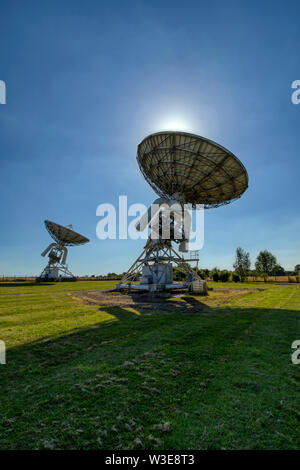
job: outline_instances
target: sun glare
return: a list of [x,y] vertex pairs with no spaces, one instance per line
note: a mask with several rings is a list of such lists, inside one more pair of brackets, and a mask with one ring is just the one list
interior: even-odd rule
[[166,124],[166,128],[170,130],[182,130],[186,129],[186,127],[183,123],[172,121]]
[[191,126],[187,125],[185,122],[178,120],[165,120],[167,121],[162,122],[161,126],[160,126],[162,130],[179,131],[192,131]]
[[196,133],[198,126],[195,129],[195,125],[192,124],[195,120],[190,111],[190,113],[182,111],[182,112],[166,114],[160,113],[155,119],[155,117],[151,119],[151,124],[147,126],[147,131],[153,133],[157,132],[170,131],[181,131],[189,133]]

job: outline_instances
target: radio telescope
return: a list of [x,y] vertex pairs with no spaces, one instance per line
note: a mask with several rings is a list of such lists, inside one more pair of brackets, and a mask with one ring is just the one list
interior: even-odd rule
[[[248,187],[248,177],[246,169],[235,155],[220,145],[204,137],[180,131],[165,131],[152,134],[147,137],[138,145],[137,156],[139,167],[145,179],[159,196],[141,218],[136,226],[137,230],[144,230],[150,222],[156,222],[155,237],[153,238],[153,229],[141,254],[126,273],[116,288],[121,289],[155,291],[176,289],[178,288],[201,292],[206,291],[206,283],[198,277],[197,270],[199,258],[198,252],[189,254],[189,258],[185,258],[174,249],[172,242],[179,244],[179,252],[184,253],[188,252],[189,227],[185,227],[184,218],[185,211],[184,205],[188,204],[192,209],[201,204],[205,209],[218,207],[229,203],[239,198]],[[173,263],[177,264],[186,274],[185,283],[173,283]],[[170,236],[166,238],[162,236],[162,228],[166,217],[170,223]],[[140,276],[140,285],[131,283]],[[191,260],[197,263],[193,270],[190,264]]]
[[48,253],[48,263],[41,274],[37,279],[39,281],[45,281],[49,280],[53,281],[64,280],[77,280],[71,272],[66,264],[68,252],[67,246],[72,246],[84,244],[90,241],[89,239],[74,231],[72,225],[66,226],[66,227],[45,219],[45,226],[50,235],[55,241],[55,243],[51,243],[41,254],[44,258]]

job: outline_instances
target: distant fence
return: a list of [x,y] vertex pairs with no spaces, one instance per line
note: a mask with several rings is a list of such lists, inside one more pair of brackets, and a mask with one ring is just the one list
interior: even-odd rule
[[[290,283],[294,283],[298,282],[297,280],[297,276],[293,275],[291,276],[268,276],[270,277],[266,278],[266,282],[279,282]],[[264,278],[262,277],[249,276],[247,279],[248,282],[264,282]]]
[[[289,276],[287,275],[285,276],[267,276],[266,280],[262,277],[248,276],[245,281],[246,282],[266,282],[291,283],[295,283],[300,282],[297,280],[297,276],[293,275]],[[211,278],[207,278],[207,281],[213,281],[213,279]],[[223,282],[219,280],[218,282]]]
[[[8,277],[4,276],[0,276],[0,283],[3,282],[34,282],[36,279],[36,277],[30,276],[12,276]],[[121,276],[122,275],[113,277],[103,276],[93,276],[95,277],[89,276],[91,277],[83,276],[77,276],[76,279],[82,281],[110,281],[119,280],[123,277]]]
[[121,274],[120,276],[109,277],[107,276],[103,276],[85,277],[77,277],[78,280],[85,281],[106,281],[121,280],[122,278]]
[[37,277],[29,276],[12,276],[8,277],[4,276],[0,276],[0,282],[34,282],[36,278]]
[[[250,276],[246,278],[246,282],[268,282],[289,283],[295,283],[300,282],[297,280],[297,276],[293,275],[289,276],[269,276],[265,281],[263,277]],[[117,281],[123,278],[120,274],[119,276],[110,277],[110,276],[77,276],[76,279],[82,281]],[[37,277],[29,276],[9,276],[11,277],[0,276],[0,282],[34,282]],[[209,281],[212,281],[211,277],[206,279]]]

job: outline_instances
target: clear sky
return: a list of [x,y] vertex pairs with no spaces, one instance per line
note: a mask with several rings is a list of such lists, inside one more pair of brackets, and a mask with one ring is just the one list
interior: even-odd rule
[[43,225],[44,218],[66,225],[73,224],[74,228],[92,240],[88,245],[70,249],[69,264],[75,274],[95,274],[124,271],[138,254],[143,241],[100,241],[96,236],[96,209],[99,203],[117,203],[119,195],[127,195],[129,203],[151,203],[156,196],[140,174],[136,160],[136,145],[149,133],[165,129],[173,122],[182,123],[183,130],[194,132],[216,141],[236,154],[246,166],[249,176],[249,188],[241,199],[227,206],[205,212],[205,242],[201,254],[201,267],[231,268],[235,249],[239,245],[250,252],[252,263],[261,249],[268,249],[276,255],[279,263],[288,270],[300,263],[299,240],[300,227],[299,204],[300,106],[291,103],[291,83],[300,78],[300,3],[296,1],[178,1],[174,0],[78,1],[10,1],[0,5],[0,80],[6,81],[7,103],[0,106],[0,189],[1,193],[0,274],[39,274],[46,261],[39,255],[51,240]]

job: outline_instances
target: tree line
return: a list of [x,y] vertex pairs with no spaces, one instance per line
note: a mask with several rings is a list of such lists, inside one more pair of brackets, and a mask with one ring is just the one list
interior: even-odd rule
[[[226,282],[230,280],[234,282],[244,282],[248,276],[252,275],[253,276],[262,278],[266,281],[270,275],[277,276],[285,276],[285,269],[277,262],[276,256],[267,250],[262,250],[258,255],[254,264],[255,269],[251,271],[251,265],[250,254],[239,246],[236,250],[233,265],[233,271],[227,270],[221,270],[216,267],[211,270],[207,269],[199,269],[198,273],[203,280],[209,278],[217,282],[219,281]],[[174,280],[180,281],[185,279],[186,274],[183,269],[174,266]],[[120,274],[113,272],[103,276],[97,276],[98,279],[120,279],[126,273]],[[300,282],[300,270],[297,275],[297,281]],[[96,278],[93,274],[92,278]]]
[[261,277],[266,281],[270,275],[281,276],[285,275],[284,268],[278,264],[276,256],[267,250],[262,250],[258,255],[255,262],[255,269],[251,271],[251,265],[250,254],[239,246],[236,250],[233,265],[234,271],[224,270],[219,270],[217,267],[211,270],[205,269],[199,269],[199,275],[204,279],[209,278],[215,281],[225,282],[229,280],[236,282],[244,282],[249,275],[253,275],[256,277]]

